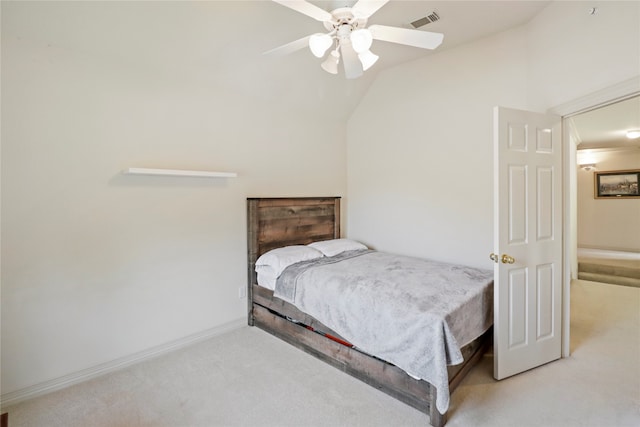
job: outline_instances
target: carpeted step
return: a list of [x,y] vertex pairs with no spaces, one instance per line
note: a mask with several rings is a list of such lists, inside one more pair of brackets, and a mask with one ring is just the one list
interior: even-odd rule
[[635,287],[640,287],[640,279],[629,277],[618,276],[602,274],[585,272],[578,272],[578,279],[612,284]]
[[578,271],[582,272],[609,275],[627,277],[640,279],[640,261],[634,260],[611,260],[583,259],[579,261],[578,267]]
[[579,279],[623,285],[628,286],[640,287],[640,260],[630,259],[585,258],[580,258],[578,265],[578,277]]

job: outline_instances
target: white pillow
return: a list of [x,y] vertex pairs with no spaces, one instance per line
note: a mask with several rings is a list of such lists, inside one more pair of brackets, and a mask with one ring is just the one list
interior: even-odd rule
[[269,275],[278,278],[284,269],[293,264],[303,261],[311,260],[323,257],[322,252],[308,246],[300,245],[295,245],[274,249],[267,252],[258,258],[256,262],[256,272],[260,271],[263,275]]
[[326,256],[334,256],[346,251],[368,249],[365,245],[359,242],[352,240],[342,238],[344,239],[336,239],[317,242],[312,243],[307,246],[317,249]]
[[[256,266],[257,278],[257,282],[259,286],[272,290],[275,290],[275,286],[277,277],[270,273],[273,270],[269,267],[265,266]],[[266,268],[267,271],[260,270]]]

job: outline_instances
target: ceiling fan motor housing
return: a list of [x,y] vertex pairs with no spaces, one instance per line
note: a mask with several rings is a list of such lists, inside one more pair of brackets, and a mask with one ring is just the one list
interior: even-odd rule
[[365,28],[367,22],[367,18],[359,18],[354,15],[352,9],[348,7],[343,8],[338,8],[331,12],[333,20],[324,22],[325,28],[329,31],[336,31],[337,35],[342,39],[348,38],[351,32],[360,28]]

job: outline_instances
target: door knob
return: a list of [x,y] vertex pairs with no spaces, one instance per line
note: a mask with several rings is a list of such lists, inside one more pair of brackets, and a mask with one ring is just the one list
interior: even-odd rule
[[489,257],[490,259],[496,263],[500,262],[499,261],[499,256],[497,254],[493,253],[491,253]]
[[506,254],[503,254],[501,258],[502,263],[508,264],[512,264],[515,263],[515,259],[512,257]]

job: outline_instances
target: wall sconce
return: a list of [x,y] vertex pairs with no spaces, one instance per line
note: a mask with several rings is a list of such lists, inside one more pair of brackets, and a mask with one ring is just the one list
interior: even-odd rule
[[597,155],[591,150],[578,150],[577,155],[577,164],[582,170],[589,171],[595,170],[596,168]]

